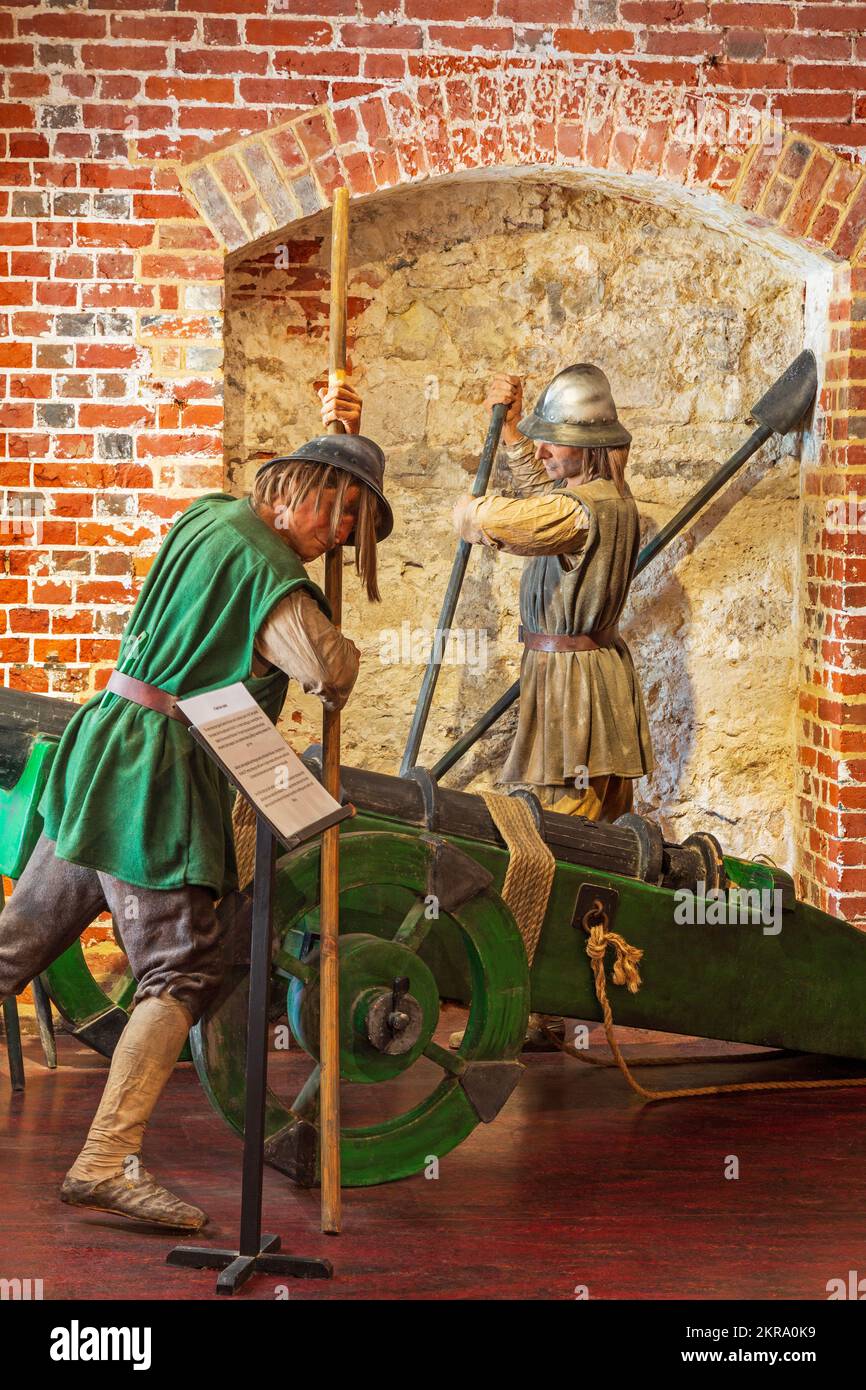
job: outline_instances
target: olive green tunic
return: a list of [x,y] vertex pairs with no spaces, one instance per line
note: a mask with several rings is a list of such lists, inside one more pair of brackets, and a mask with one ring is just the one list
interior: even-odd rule
[[[205,885],[219,897],[238,886],[231,821],[232,800],[227,780],[181,722],[106,691],[81,706],[65,730],[39,808],[58,856],[145,888],[175,888],[185,884]],[[276,669],[258,677],[252,676],[254,636],[272,607],[298,586],[305,586],[329,616],[326,598],[307,575],[299,558],[254,512],[248,499],[213,493],[192,503],[167,534],[128,621],[117,665],[124,673],[184,698],[240,681],[275,721],[287,693],[288,675]]]
[[[654,765],[648,722],[640,688],[629,649],[622,636],[611,647],[593,651],[546,653],[525,649],[521,663],[519,720],[515,739],[503,772],[503,781],[539,784],[560,784],[572,781],[584,767],[589,777],[611,774],[636,778],[652,771]],[[547,555],[527,560],[520,586],[520,619],[527,629],[553,634],[582,635],[617,623],[626,600],[639,548],[639,519],[634,499],[621,497],[612,481],[599,479],[582,486],[560,491],[582,506],[588,520],[580,547],[572,554]]]

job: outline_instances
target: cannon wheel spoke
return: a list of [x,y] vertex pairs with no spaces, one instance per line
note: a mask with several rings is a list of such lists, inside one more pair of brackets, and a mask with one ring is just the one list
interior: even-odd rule
[[417,952],[420,948],[430,931],[435,919],[426,917],[426,902],[422,897],[410,908],[404,917],[393,938],[394,942],[404,946],[413,952]]
[[[445,914],[451,921],[445,933],[441,919],[428,915],[431,894],[457,872],[444,840],[389,831],[366,830],[341,834],[341,891],[354,895],[346,904],[345,929],[341,936],[341,978],[345,999],[362,1001],[343,1022],[341,1076],[353,1089],[346,1112],[365,1115],[370,1083],[394,1081],[424,1058],[415,1082],[384,1095],[373,1122],[343,1123],[340,1136],[344,1187],[370,1186],[424,1173],[429,1156],[450,1153],[480,1122],[488,1122],[512,1088],[503,1083],[516,1077],[530,999],[525,950],[509,911],[487,881],[465,869],[477,890]],[[233,975],[197,1026],[194,1058],[209,1099],[238,1133],[244,1132],[245,1078],[238,1060],[243,1054],[248,1001],[242,948]],[[316,1182],[319,1074],[314,1068],[303,1085],[295,1071],[291,1108],[272,1090],[267,1091],[266,1160],[302,1187]],[[318,909],[321,865],[318,847],[307,845],[281,859],[276,878],[274,922],[279,949],[294,956]],[[418,1037],[406,1054],[373,1046],[358,1012],[386,1003],[402,977],[409,977],[411,1001],[422,1010]],[[440,953],[461,1001],[470,1005],[469,1020],[459,1052],[453,1052],[433,1041],[440,1005],[439,981],[423,947],[425,940],[438,967]],[[317,979],[292,979],[287,1000],[290,1025],[311,1058],[317,1057]],[[245,922],[238,920],[238,946],[246,945]],[[313,953],[303,963],[315,971]],[[443,930],[441,953],[436,930]],[[427,1076],[430,1061],[438,1073]]]
[[311,1071],[302,1088],[289,1108],[293,1115],[311,1122],[316,1122],[319,1110],[321,1071],[321,1067],[318,1063]]
[[431,1041],[424,1050],[422,1055],[444,1070],[450,1075],[459,1076],[466,1068],[466,1061],[455,1053],[450,1051]]

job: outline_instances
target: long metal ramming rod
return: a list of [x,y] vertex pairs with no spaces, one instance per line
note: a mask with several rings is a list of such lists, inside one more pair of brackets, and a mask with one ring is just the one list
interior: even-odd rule
[[[450,577],[435,634],[430,657],[422,682],[400,769],[400,775],[405,776],[415,766],[442,663],[445,644],[448,639],[472,548],[468,542],[461,538],[458,543]],[[507,405],[495,405],[491,412],[491,420],[471,492],[472,497],[481,496],[486,492],[507,409]]]
[[[657,556],[744,464],[774,433],[785,434],[797,426],[814,400],[817,388],[817,375],[814,354],[805,349],[751,410],[751,417],[759,422],[749,439],[730,457],[640,552],[635,566],[635,577]],[[519,697],[520,683],[518,679],[430,769],[431,776],[437,780],[449,771]]]

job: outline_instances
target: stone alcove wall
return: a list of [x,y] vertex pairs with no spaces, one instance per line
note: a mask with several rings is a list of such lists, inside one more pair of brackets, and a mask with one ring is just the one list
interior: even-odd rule
[[[608,371],[623,419],[635,436],[629,472],[646,537],[655,532],[749,433],[748,409],[803,346],[803,270],[685,211],[659,206],[585,181],[535,175],[517,179],[470,179],[404,189],[357,204],[352,213],[350,304],[355,379],[366,400],[363,429],[385,448],[397,530],[381,551],[383,604],[369,608],[348,570],[344,626],[364,650],[362,673],[344,722],[344,761],[396,772],[421,676],[418,629],[433,632],[453,555],[450,505],[468,485],[487,426],[481,406],[486,378],[496,366],[523,374],[529,402],[552,374],[571,360],[592,360]],[[799,467],[795,439],[768,444],[709,511],[635,584],[625,624],[651,717],[658,768],[638,789],[638,808],[657,814],[672,837],[710,828],[731,851],[768,854],[791,867],[794,859]],[[319,430],[313,379],[323,379],[327,317],[327,214],[316,215],[228,266],[226,280],[226,453],[229,487],[247,490],[258,458],[287,451]],[[467,633],[466,661],[443,667],[421,760],[429,764],[514,679],[520,658],[516,638],[519,558],[475,551],[455,622]],[[449,777],[450,784],[470,787],[495,781],[513,726],[513,711]],[[291,737],[299,748],[319,737],[318,705],[295,691],[286,710]]]

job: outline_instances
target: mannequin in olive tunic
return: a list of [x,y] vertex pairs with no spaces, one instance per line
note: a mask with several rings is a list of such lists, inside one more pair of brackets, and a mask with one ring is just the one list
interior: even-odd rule
[[[631,655],[616,626],[624,607],[639,548],[639,514],[630,493],[622,497],[612,478],[583,479],[578,469],[555,481],[545,464],[552,448],[519,436],[513,426],[506,436],[506,448],[517,497],[497,495],[461,500],[455,509],[455,526],[464,539],[528,557],[520,585],[520,621],[528,632],[562,636],[608,632],[610,643],[593,650],[539,650],[526,647],[522,656],[518,729],[501,780],[532,786],[542,805],[560,812],[612,821],[632,808],[632,782],[653,770],[653,755],[645,708]],[[497,394],[507,400],[509,393],[501,388]]]

